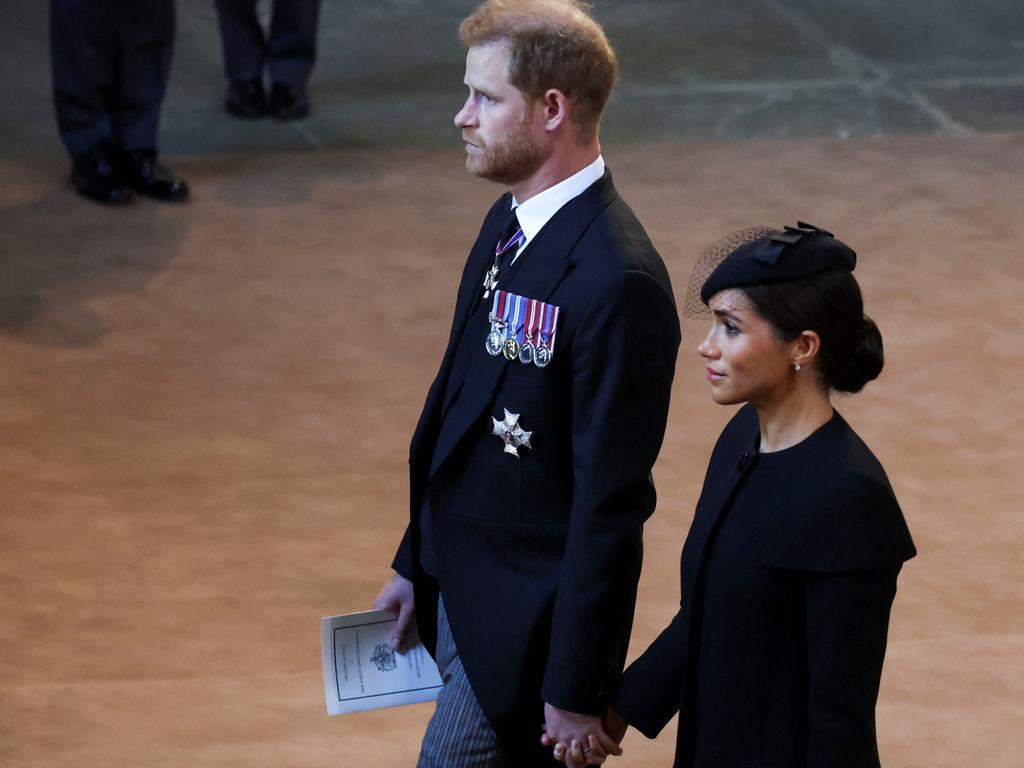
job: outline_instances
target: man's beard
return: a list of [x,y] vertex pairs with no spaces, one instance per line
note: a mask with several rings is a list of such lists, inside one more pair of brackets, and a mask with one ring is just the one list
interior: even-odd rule
[[521,123],[501,142],[492,146],[478,146],[481,152],[477,155],[466,155],[466,169],[473,175],[508,186],[514,185],[527,179],[539,169],[545,159],[543,147],[534,140],[529,131],[530,122],[528,114]]

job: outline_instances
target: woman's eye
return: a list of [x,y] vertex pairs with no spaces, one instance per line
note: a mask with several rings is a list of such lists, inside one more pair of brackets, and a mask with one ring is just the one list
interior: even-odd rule
[[739,328],[732,324],[728,322],[724,322],[723,324],[727,334],[730,335],[735,335],[739,333]]

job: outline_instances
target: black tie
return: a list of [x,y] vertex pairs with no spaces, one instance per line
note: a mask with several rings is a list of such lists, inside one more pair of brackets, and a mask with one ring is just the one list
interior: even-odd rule
[[506,222],[496,247],[496,251],[506,247],[510,239],[518,232],[520,228],[517,216],[517,209],[512,209]]

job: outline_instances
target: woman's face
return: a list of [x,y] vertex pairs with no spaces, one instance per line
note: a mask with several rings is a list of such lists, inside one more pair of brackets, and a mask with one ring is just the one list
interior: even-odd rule
[[698,353],[705,359],[712,398],[716,403],[725,405],[750,402],[756,405],[770,404],[780,399],[791,389],[795,372],[793,368],[793,345],[777,338],[771,325],[758,314],[753,304],[741,289],[726,289],[712,296],[708,304],[714,316],[711,328],[698,349]]

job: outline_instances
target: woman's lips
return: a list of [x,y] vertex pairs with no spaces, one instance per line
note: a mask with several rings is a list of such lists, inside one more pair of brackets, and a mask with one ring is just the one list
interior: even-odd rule
[[726,376],[725,374],[717,371],[709,367],[706,369],[707,373],[707,380],[710,382],[715,382],[725,378]]

